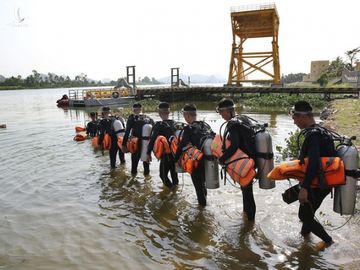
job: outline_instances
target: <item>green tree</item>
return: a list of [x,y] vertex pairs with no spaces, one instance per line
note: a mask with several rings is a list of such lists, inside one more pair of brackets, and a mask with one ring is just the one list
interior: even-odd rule
[[324,73],[326,73],[326,74],[328,78],[341,77],[343,71],[346,65],[346,64],[341,57],[337,57],[335,60],[331,61],[331,62],[329,66]]
[[358,59],[357,56],[357,55],[360,51],[360,47],[358,47],[352,50],[346,51],[345,54],[349,61],[350,62],[346,64],[347,69],[351,71],[355,70],[354,69],[354,65]]
[[307,74],[303,73],[294,73],[296,74],[291,73],[290,74],[284,75],[283,74],[281,79],[282,83],[287,83],[302,82],[304,74],[305,75]]
[[326,73],[323,73],[317,81],[320,85],[321,87],[325,87],[328,83],[328,77]]
[[295,132],[291,132],[289,133],[289,137],[285,139],[285,142],[286,146],[282,147],[278,145],[276,146],[276,150],[280,153],[283,159],[290,159],[297,158],[299,154],[300,148],[303,143],[304,139],[304,135],[300,135],[300,131],[298,128]]
[[151,84],[151,81],[149,77],[147,76],[145,76],[142,80],[141,82],[145,84]]

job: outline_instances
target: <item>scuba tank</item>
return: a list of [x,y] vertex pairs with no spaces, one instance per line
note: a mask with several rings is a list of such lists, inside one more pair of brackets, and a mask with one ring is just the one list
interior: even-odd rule
[[[117,119],[117,123],[116,128],[118,130],[115,130],[115,126],[114,124],[116,123],[113,123],[114,132],[116,133],[118,138],[121,137],[123,137],[125,133],[125,125],[123,121],[117,118],[115,118],[115,122]],[[119,124],[121,125],[118,125]]]
[[260,130],[256,132],[255,138],[256,158],[257,176],[256,176],[259,180],[259,187],[262,189],[271,189],[275,187],[275,181],[272,181],[267,178],[267,174],[274,168],[274,161],[273,156],[272,141],[271,136],[267,130],[266,132],[267,123],[263,124]]
[[152,125],[150,124],[144,124],[142,128],[141,146],[141,159],[142,161],[146,161],[147,159],[147,149],[149,144],[151,131],[152,131]]
[[355,209],[356,195],[356,188],[357,180],[353,176],[349,176],[347,172],[352,170],[357,171],[358,167],[359,160],[358,151],[351,141],[357,138],[355,137],[349,138],[342,138],[341,142],[337,148],[337,153],[339,157],[343,160],[346,172],[346,184],[335,188],[333,208],[334,211],[342,215],[352,215]]
[[219,188],[219,168],[217,160],[212,154],[211,150],[211,146],[213,141],[213,138],[209,137],[204,140],[204,141],[202,145],[202,150],[205,155],[204,158],[205,177],[206,181],[206,188],[212,189],[216,189]]

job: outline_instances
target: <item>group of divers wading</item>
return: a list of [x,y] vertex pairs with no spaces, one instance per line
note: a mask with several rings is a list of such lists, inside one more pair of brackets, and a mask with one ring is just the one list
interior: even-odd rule
[[[131,174],[136,175],[139,161],[143,161],[144,175],[150,174],[151,151],[160,162],[159,171],[161,180],[166,187],[172,189],[179,184],[178,172],[190,173],[199,205],[206,206],[207,188],[214,189],[219,187],[219,164],[222,177],[230,176],[232,180],[240,185],[243,197],[243,209],[248,221],[255,221],[256,206],[253,193],[253,180],[257,177],[261,189],[270,189],[275,187],[274,180],[293,179],[299,180],[299,184],[290,188],[283,193],[283,200],[288,203],[300,200],[298,216],[302,222],[301,235],[306,238],[311,232],[323,240],[317,245],[317,249],[323,249],[334,243],[332,239],[315,217],[315,213],[326,196],[335,188],[334,201],[334,211],[341,214],[353,214],[356,200],[356,180],[359,176],[358,161],[358,152],[351,140],[325,128],[315,122],[311,105],[305,101],[298,101],[289,112],[305,139],[301,146],[298,160],[288,161],[274,167],[271,136],[266,129],[268,124],[261,124],[256,120],[245,115],[235,115],[235,103],[229,98],[223,98],[217,105],[216,110],[225,121],[220,128],[219,134],[216,134],[206,122],[197,120],[197,107],[193,104],[187,104],[181,109],[186,124],[169,119],[170,107],[168,103],[162,101],[157,108],[161,121],[155,122],[148,116],[142,113],[142,105],[136,102],[132,107],[133,112],[128,118],[126,124],[123,118],[113,116],[109,107],[102,107],[102,118],[98,120],[95,113],[90,114],[92,121],[87,124],[86,132],[92,139],[93,146],[109,152],[111,168],[115,169],[118,152],[121,164],[125,163],[124,153],[131,152]],[[341,142],[335,148],[335,141]]]

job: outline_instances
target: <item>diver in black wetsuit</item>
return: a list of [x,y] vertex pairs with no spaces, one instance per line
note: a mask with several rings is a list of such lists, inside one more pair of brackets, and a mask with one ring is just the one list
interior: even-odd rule
[[305,139],[301,148],[299,160],[303,160],[306,156],[308,159],[308,166],[298,197],[300,204],[298,215],[303,224],[301,230],[301,234],[305,237],[311,233],[311,232],[323,240],[317,246],[319,250],[329,246],[333,243],[332,239],[327,233],[321,224],[314,219],[315,212],[320,206],[325,197],[331,192],[331,188],[325,187],[321,187],[315,188],[311,187],[311,182],[315,177],[319,177],[320,166],[320,157],[333,157],[337,155],[331,135],[325,132],[325,130],[315,123],[312,112],[312,108],[308,102],[299,100],[291,110],[291,114],[295,124],[300,128],[305,135]]
[[90,115],[91,121],[87,123],[86,128],[86,134],[92,138],[97,136],[98,128],[99,122],[97,118],[97,114],[95,112],[91,112]]
[[[235,105],[232,99],[224,98],[218,103],[217,108],[217,112],[221,115],[224,120],[229,121],[226,125],[225,132],[226,139],[229,139],[231,143],[229,147],[225,149],[223,154],[218,160],[221,165],[224,165],[227,159],[228,160],[239,148],[249,156],[253,157],[255,150],[249,145],[247,140],[248,136],[247,135],[248,129],[242,125],[236,120],[232,120],[235,116]],[[247,187],[241,187],[243,198],[243,209],[246,214],[249,221],[254,221],[255,217],[256,210],[256,206],[253,194],[253,181]]]
[[[167,102],[161,102],[158,107],[159,116],[161,117],[162,121],[157,121],[154,126],[151,133],[150,140],[147,151],[148,161],[150,161],[150,156],[154,146],[155,141],[157,137],[161,135],[165,137],[169,142],[170,137],[174,135],[175,129],[175,125],[174,127],[175,122],[169,118],[170,111],[170,107]],[[169,188],[173,188],[173,187],[178,185],[178,177],[177,173],[175,169],[175,164],[173,155],[171,154],[165,154],[161,157],[160,162],[159,170],[160,176],[165,186]],[[169,170],[170,172],[172,181],[171,182],[168,176]]]
[[[197,121],[197,110],[195,104],[187,104],[182,108],[184,119],[189,124],[183,128],[182,138],[179,143],[175,157],[175,163],[179,160],[184,148],[190,143],[199,149],[201,149],[202,144],[205,137],[210,133],[212,133],[210,126],[203,121]],[[206,200],[207,192],[205,184],[205,180],[204,157],[200,161],[198,168],[194,169],[193,173],[191,174],[191,178],[196,191],[197,198],[198,202],[201,206],[206,206]]]
[[[131,131],[131,136],[138,137],[140,141],[137,153],[131,154],[131,162],[132,160],[131,168],[131,172],[133,175],[137,174],[137,169],[138,165],[141,155],[141,147],[142,129],[145,124],[150,124],[154,125],[154,121],[149,117],[144,114],[141,114],[142,106],[140,103],[134,103],[132,107],[133,109],[133,114],[130,115],[127,121],[125,134],[123,139],[122,148],[123,152],[126,152],[126,145],[129,138]],[[149,175],[150,172],[149,163],[144,161],[143,163],[144,171],[145,176]]]
[[[102,110],[102,114],[103,118],[100,120],[99,127],[99,139],[98,143],[101,147],[105,134],[109,134],[111,139],[111,144],[109,152],[110,162],[111,168],[114,169],[116,168],[116,157],[118,150],[119,152],[119,147],[117,143],[118,139],[118,137],[122,135],[124,132],[124,127],[121,122],[111,115],[111,111],[109,107],[103,107]],[[125,160],[121,160],[121,163],[125,162]]]

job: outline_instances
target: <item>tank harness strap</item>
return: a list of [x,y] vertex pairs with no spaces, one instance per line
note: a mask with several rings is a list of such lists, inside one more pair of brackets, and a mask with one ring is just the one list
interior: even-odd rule
[[322,165],[321,159],[320,158],[319,173],[318,179],[319,181],[319,186],[322,190],[323,189],[328,187],[325,180],[325,171]]
[[265,153],[260,152],[256,152],[255,155],[257,158],[262,158],[268,160],[272,159],[274,156],[273,152]]
[[204,160],[207,160],[212,161],[218,159],[214,156],[212,155],[204,155],[203,159],[204,157]]
[[198,152],[194,155],[193,154],[192,160],[197,160],[197,159],[201,153],[200,151]]
[[188,149],[192,146],[188,145],[182,148],[182,152],[184,152],[188,150]]
[[360,177],[360,169],[348,170],[345,169],[345,175],[348,176],[359,179]]
[[201,151],[197,151],[199,152],[195,153],[196,148],[195,147],[191,147],[193,148],[190,148],[188,153],[189,157],[193,160],[196,160],[199,156],[201,153]]
[[220,175],[221,173],[221,179],[224,179],[224,185],[226,185],[226,166],[221,166]]
[[225,163],[225,167],[237,161],[244,159],[251,159],[249,157],[243,156],[245,157],[241,157],[233,160],[227,163]]
[[122,133],[120,132],[125,132],[125,129],[121,129],[117,131],[116,130],[115,134]]

